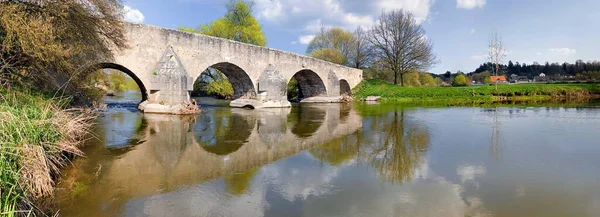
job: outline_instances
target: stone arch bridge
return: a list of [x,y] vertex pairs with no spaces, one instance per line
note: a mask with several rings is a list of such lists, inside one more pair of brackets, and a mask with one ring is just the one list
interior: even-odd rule
[[275,107],[288,107],[286,86],[293,76],[298,82],[301,102],[337,102],[341,100],[341,93],[347,93],[362,80],[362,70],[339,65],[297,54],[204,35],[190,33],[141,24],[124,23],[128,48],[113,52],[112,58],[93,63],[85,69],[110,68],[120,70],[133,78],[142,91],[143,102],[139,108],[148,112],[174,113],[172,107],[190,102],[189,91],[193,90],[193,82],[209,67],[216,68],[225,74],[234,87],[234,100],[229,104],[233,107],[250,107],[254,108]]

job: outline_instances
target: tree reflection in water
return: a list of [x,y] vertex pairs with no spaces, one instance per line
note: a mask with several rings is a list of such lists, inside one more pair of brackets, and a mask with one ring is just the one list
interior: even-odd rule
[[416,168],[418,168],[422,162],[421,158],[427,149],[429,144],[429,133],[425,127],[406,119],[404,109],[399,110],[401,111],[396,110],[391,114],[386,115],[371,126],[380,132],[378,136],[375,136],[372,144],[372,152],[366,156],[374,167],[378,169],[382,179],[392,183],[402,183],[411,180],[414,175]]
[[391,183],[403,183],[409,181],[414,177],[416,169],[421,165],[423,156],[427,150],[430,142],[430,137],[428,129],[423,125],[408,118],[405,111],[403,107],[381,115],[365,118],[364,123],[370,125],[365,125],[363,130],[344,137],[335,139],[310,151],[311,155],[320,161],[325,162],[333,166],[338,166],[353,161],[368,163],[378,170],[381,179]]
[[288,116],[288,123],[291,127],[291,132],[299,137],[304,138],[312,136],[321,126],[324,121],[326,114],[324,109],[317,106],[304,106],[299,107],[293,107],[291,112]]
[[223,179],[225,183],[225,190],[229,193],[235,195],[241,195],[245,193],[246,193],[251,181],[255,174],[259,171],[259,167],[256,167],[242,173],[237,173],[226,175]]
[[200,121],[195,127],[196,141],[207,151],[219,155],[227,155],[236,151],[244,145],[252,132],[256,123],[256,122],[251,115],[242,115],[234,113],[231,109],[218,109],[220,110],[211,111],[200,116]]

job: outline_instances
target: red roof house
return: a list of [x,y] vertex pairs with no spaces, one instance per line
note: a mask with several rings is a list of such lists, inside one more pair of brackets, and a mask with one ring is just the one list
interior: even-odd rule
[[492,83],[499,82],[506,82],[507,80],[505,76],[490,76],[490,80]]

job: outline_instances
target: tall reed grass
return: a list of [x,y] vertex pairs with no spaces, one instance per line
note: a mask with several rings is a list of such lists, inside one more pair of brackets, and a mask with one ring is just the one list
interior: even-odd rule
[[30,214],[32,209],[35,213],[34,202],[38,198],[53,195],[54,179],[58,176],[60,168],[64,166],[72,156],[83,155],[78,147],[82,144],[82,138],[89,131],[94,115],[92,111],[80,109],[67,109],[70,98],[58,97],[23,88],[8,88],[0,87],[0,203],[0,216],[22,216]]

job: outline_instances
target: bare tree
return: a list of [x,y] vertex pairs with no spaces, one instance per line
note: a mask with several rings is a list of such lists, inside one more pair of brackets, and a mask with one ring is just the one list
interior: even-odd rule
[[363,29],[359,26],[353,34],[351,47],[347,57],[348,61],[348,66],[354,67],[359,69],[367,67],[371,62],[373,58],[373,46],[369,43],[368,38],[368,32]]
[[489,43],[488,52],[488,58],[494,65],[494,75],[498,75],[499,68],[500,64],[502,64],[506,56],[505,46],[504,45],[501,36],[496,32],[495,32],[491,34]]
[[394,84],[398,84],[398,76],[400,79],[400,84],[403,85],[403,74],[412,71],[426,70],[435,63],[436,59],[433,49],[433,45],[426,36],[424,30],[411,13],[403,10],[396,10],[388,12],[383,12],[377,22],[371,30],[371,35],[368,39],[374,47],[374,53],[376,57],[383,61],[385,65],[390,71],[394,73]]

